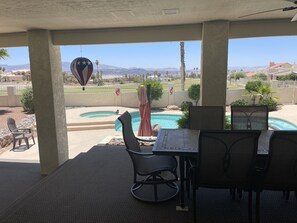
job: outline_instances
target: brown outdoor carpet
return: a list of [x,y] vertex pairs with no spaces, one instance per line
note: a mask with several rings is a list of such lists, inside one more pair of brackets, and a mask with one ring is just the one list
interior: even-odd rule
[[[60,168],[29,191],[0,215],[0,222],[25,223],[48,223],[46,222],[59,223],[75,222],[98,223],[170,223],[193,222],[192,217],[192,211],[186,212],[181,212],[175,211],[175,207],[178,202],[178,199],[159,204],[148,204],[135,200],[130,194],[130,187],[132,182],[133,172],[131,161],[126,151],[121,147],[116,147],[106,146],[104,147],[96,146],[83,156]],[[197,208],[198,217],[197,221],[203,223],[230,223],[247,222],[247,198],[245,193],[241,201],[231,201],[228,190],[199,189],[197,198],[198,210]],[[290,223],[297,222],[297,202],[292,197],[289,202],[285,202],[280,192],[265,192],[262,196],[262,201],[261,214],[263,223],[285,222]]]

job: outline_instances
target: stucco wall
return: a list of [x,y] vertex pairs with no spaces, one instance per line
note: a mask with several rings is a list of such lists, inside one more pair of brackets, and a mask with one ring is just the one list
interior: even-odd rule
[[121,104],[120,104],[121,106],[132,107],[138,107],[139,103],[138,105],[138,97],[136,92],[131,92],[133,93],[123,93],[119,96],[121,100]]
[[7,103],[8,99],[8,96],[0,96],[0,106],[8,106],[8,101]]
[[227,90],[226,103],[228,105],[229,105],[234,101],[241,99],[242,99],[242,95],[244,94],[244,90]]
[[[113,92],[105,92],[107,93],[87,94],[65,94],[65,106],[69,107],[74,106],[115,106],[134,107],[138,107],[139,103],[138,101],[138,97],[136,92],[126,93],[122,93],[118,96]],[[194,105],[194,102],[188,96],[187,92],[174,92],[172,95],[167,92],[163,93],[162,98],[157,101],[153,101],[152,106],[157,108],[158,107],[165,107],[172,104],[180,106],[183,101],[192,101]],[[293,102],[297,104],[297,89],[290,88],[279,88],[274,90],[273,96],[278,97],[278,104],[289,104]],[[9,96],[0,96],[0,106],[21,106],[20,100],[21,96],[17,95],[11,95]],[[239,99],[243,98],[249,100],[249,96],[243,96],[245,90],[227,90],[227,94],[226,103],[228,105],[232,102]],[[295,94],[295,100],[294,97],[294,92]]]
[[[294,94],[294,89],[292,88],[278,88],[273,90],[273,96],[278,98],[278,103],[283,104],[285,104],[292,103],[294,99],[293,92]],[[295,96],[295,103],[297,102],[297,98]],[[295,92],[296,94],[296,90],[295,88]]]
[[106,92],[108,93],[88,94],[65,94],[65,105],[68,106],[99,106],[104,105],[108,106],[113,105],[115,104],[115,100],[114,93],[112,92]]

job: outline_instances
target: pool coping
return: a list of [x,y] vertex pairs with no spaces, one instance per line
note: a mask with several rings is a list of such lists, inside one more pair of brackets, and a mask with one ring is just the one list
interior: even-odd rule
[[[102,106],[98,107],[72,107],[66,108],[66,113],[67,131],[82,131],[86,130],[105,129],[115,129],[115,123],[117,118],[126,111],[131,112],[138,112],[139,108],[118,107],[112,106]],[[79,115],[87,112],[106,111],[115,111],[119,109],[119,113],[114,115],[103,117],[95,117],[93,118],[83,117]],[[158,114],[182,114],[182,112],[178,110],[169,110],[157,109],[153,109],[151,113]]]
[[[103,127],[97,129],[108,128],[114,128],[115,122],[118,117],[126,111],[131,112],[137,112],[140,110],[137,108],[132,108],[116,106],[100,106],[96,107],[66,107],[66,115],[67,125],[71,132],[71,128],[77,130],[77,131],[81,130],[96,129],[96,125]],[[103,111],[115,111],[119,109],[119,114],[105,117],[99,117],[93,118],[81,117],[80,114],[88,112]],[[285,114],[279,114],[279,112],[270,112],[269,117],[277,118],[282,119],[292,124],[297,126],[297,119],[296,121],[289,117]],[[179,110],[154,109],[152,112],[156,114],[181,114],[183,113]],[[226,112],[226,115],[230,115],[230,112]],[[85,129],[82,128],[83,125]]]

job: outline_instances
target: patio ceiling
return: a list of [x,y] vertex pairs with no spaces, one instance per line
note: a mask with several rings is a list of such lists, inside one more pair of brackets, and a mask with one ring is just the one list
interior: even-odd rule
[[25,0],[0,1],[1,14],[0,15],[0,33],[4,33],[23,32],[32,29],[64,30],[73,29],[90,29],[151,26],[187,24],[201,23],[205,21],[218,20],[240,21],[244,20],[275,19],[291,19],[297,12],[296,10],[285,12],[281,10],[252,16],[243,18],[238,17],[252,13],[279,8],[294,6],[292,2],[281,0]]

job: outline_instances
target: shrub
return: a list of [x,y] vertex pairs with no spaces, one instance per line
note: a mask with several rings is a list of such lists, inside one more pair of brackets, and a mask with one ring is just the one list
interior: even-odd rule
[[183,113],[180,119],[177,120],[177,124],[179,128],[189,128],[189,113],[190,112],[187,111],[183,112]]
[[198,84],[195,84],[191,85],[188,89],[188,94],[189,98],[195,101],[195,103],[196,107],[200,98],[200,85]]
[[247,101],[243,99],[238,99],[240,100],[237,100],[231,103],[232,106],[247,106],[248,104],[248,102]]
[[225,129],[231,129],[231,121],[229,117],[225,117]]
[[[159,100],[162,96],[163,92],[163,88],[160,82],[151,80],[148,80],[143,83],[143,85],[146,87],[149,83],[151,86],[151,101],[155,100]],[[137,90],[137,92],[139,92],[140,86],[140,84]]]
[[[98,79],[97,82],[97,86],[103,86],[104,84],[104,83],[103,79]],[[121,83],[120,82],[120,84],[121,84]]]
[[22,94],[21,101],[24,111],[30,113],[34,113],[34,109],[33,96],[33,92],[32,88],[26,88],[23,92]]
[[258,92],[261,86],[263,85],[261,81],[257,80],[258,81],[251,81],[247,82],[245,86],[245,90],[250,93],[251,92]]
[[257,96],[259,96],[259,92],[261,88],[263,85],[263,83],[262,82],[258,80],[259,81],[250,81],[246,83],[245,88],[245,89],[250,96],[251,100],[252,100],[252,104],[255,105]]
[[271,111],[276,111],[277,109],[277,101],[271,97],[268,97],[263,99],[258,103],[261,105],[267,105],[270,112]]
[[181,105],[181,111],[189,111],[189,107],[194,105],[193,104],[193,103],[189,101],[183,101]]
[[263,73],[256,73],[253,77],[252,75],[252,79],[260,80],[265,81],[267,80],[267,75]]

